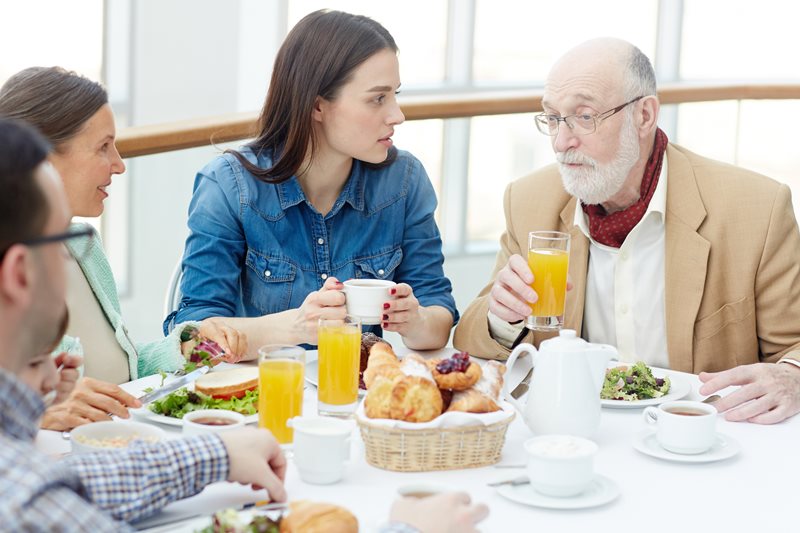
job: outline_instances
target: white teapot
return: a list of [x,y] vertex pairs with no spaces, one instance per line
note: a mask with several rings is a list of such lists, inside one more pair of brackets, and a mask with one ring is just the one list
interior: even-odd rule
[[513,350],[507,362],[508,374],[521,353],[528,353],[532,355],[533,374],[525,404],[511,396],[507,379],[503,389],[504,398],[513,404],[520,413],[528,427],[536,434],[565,434],[591,438],[599,427],[601,410],[600,393],[609,361],[618,358],[617,350],[611,345],[592,344],[578,337],[574,330],[560,330],[560,336],[541,342],[538,352],[533,345],[522,343]]

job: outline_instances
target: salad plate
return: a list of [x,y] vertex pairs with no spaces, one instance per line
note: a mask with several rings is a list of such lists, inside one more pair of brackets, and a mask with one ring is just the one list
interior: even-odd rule
[[497,488],[497,492],[502,496],[512,501],[530,506],[554,509],[578,509],[594,507],[604,505],[616,499],[619,495],[619,488],[613,480],[601,475],[596,475],[589,487],[581,494],[571,497],[557,497],[545,495],[536,491],[530,484],[508,485],[503,485]]
[[659,378],[668,377],[670,380],[670,388],[667,394],[657,398],[653,398],[638,400],[621,400],[601,399],[601,406],[608,408],[643,408],[649,406],[655,406],[665,402],[682,399],[691,392],[691,385],[687,377],[679,373],[661,370],[653,369],[653,375]]
[[[131,414],[144,421],[158,423],[168,425],[181,427],[183,423],[182,419],[163,415],[152,412],[146,407],[140,407],[142,408],[128,409]],[[244,420],[245,424],[253,424],[258,423],[258,414],[254,414],[252,415],[246,415]]]
[[[306,363],[305,368],[305,381],[314,386],[318,388],[318,360],[315,359]],[[359,398],[365,396],[367,391],[359,388],[358,393]]]
[[727,435],[717,434],[714,444],[708,451],[698,454],[679,454],[668,451],[659,444],[654,430],[648,428],[636,434],[632,446],[638,451],[649,456],[669,461],[688,463],[703,463],[721,461],[737,455],[741,450],[740,443]]

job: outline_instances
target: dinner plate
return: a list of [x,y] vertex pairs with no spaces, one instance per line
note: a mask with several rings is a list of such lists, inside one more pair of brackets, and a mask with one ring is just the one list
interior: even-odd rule
[[[182,419],[170,417],[152,412],[146,407],[143,407],[135,409],[129,409],[130,413],[143,421],[152,422],[174,426],[182,426],[183,422]],[[254,414],[252,415],[246,415],[244,420],[246,424],[253,424],[258,422],[258,414]]]
[[640,408],[658,405],[665,402],[682,399],[691,392],[691,385],[687,377],[678,373],[653,369],[653,375],[658,378],[669,377],[671,384],[669,392],[661,397],[648,399],[630,401],[622,400],[617,400],[601,399],[601,406],[609,408]]
[[571,497],[558,497],[550,496],[537,492],[530,484],[512,485],[504,485],[497,488],[497,492],[502,496],[512,501],[530,506],[554,509],[580,509],[600,506],[608,503],[619,497],[619,488],[613,480],[601,475],[596,475],[589,487],[581,494]]
[[633,447],[638,451],[650,456],[669,461],[689,463],[703,463],[721,461],[732,457],[736,455],[741,451],[741,447],[739,443],[731,437],[721,434],[717,434],[714,444],[708,451],[700,454],[679,454],[668,451],[662,447],[657,440],[655,431],[648,428],[636,434],[633,443]]
[[[305,380],[310,384],[318,388],[318,360],[308,361],[305,366]],[[358,392],[358,396],[361,397],[365,396],[367,391],[363,390],[359,388]]]

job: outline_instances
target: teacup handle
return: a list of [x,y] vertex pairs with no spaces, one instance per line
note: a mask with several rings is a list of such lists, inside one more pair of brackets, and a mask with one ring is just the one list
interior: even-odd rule
[[[506,363],[506,374],[509,375],[520,354],[525,353],[531,354],[532,360],[532,364],[534,364],[537,351],[533,345],[526,343],[521,343],[512,351]],[[509,380],[505,379],[503,384],[502,395],[505,400],[510,402],[520,413],[524,412],[523,404],[512,397],[509,388]]]
[[646,408],[643,412],[643,417],[646,423],[651,424],[651,425],[657,423],[658,417],[658,409],[651,406]]

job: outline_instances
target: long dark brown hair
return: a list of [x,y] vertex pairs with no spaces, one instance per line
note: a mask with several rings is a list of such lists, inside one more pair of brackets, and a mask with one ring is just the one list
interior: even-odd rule
[[98,83],[61,67],[31,67],[16,73],[0,88],[0,116],[22,120],[32,125],[44,135],[57,151],[61,151],[64,144],[80,132],[86,122],[104,105],[108,103],[108,95],[104,88]]
[[[304,161],[310,142],[312,159],[317,149],[312,127],[312,113],[317,96],[329,101],[336,99],[340,90],[351,78],[354,70],[377,52],[387,49],[397,52],[396,42],[384,27],[368,17],[330,10],[320,10],[307,15],[289,32],[276,57],[268,93],[258,121],[258,137],[247,145],[257,154],[271,150],[273,165],[269,168],[261,168],[247,160],[241,153],[233,150],[225,151],[234,155],[245,168],[260,180],[269,183],[281,183],[296,175]],[[396,151],[390,150],[388,161],[394,158]]]

